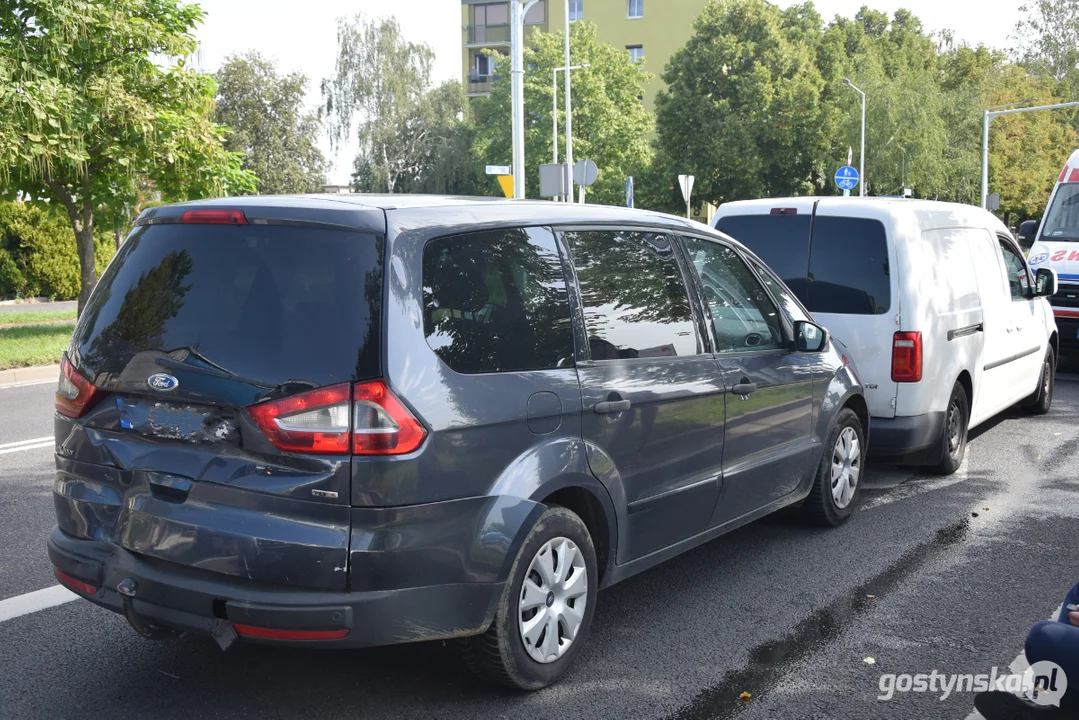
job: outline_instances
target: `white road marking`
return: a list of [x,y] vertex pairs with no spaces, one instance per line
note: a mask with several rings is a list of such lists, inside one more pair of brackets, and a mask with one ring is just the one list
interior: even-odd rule
[[41,385],[49,385],[47,384],[55,385],[57,381],[53,378],[48,380],[43,380],[19,382],[4,384],[0,384],[0,390]]
[[9,443],[4,444],[0,444],[0,455],[17,452],[25,450],[30,450],[54,446],[55,440],[53,436],[46,436],[37,438]]
[[21,616],[67,603],[79,599],[77,595],[61,585],[55,585],[50,587],[10,598],[0,601],[0,623]]

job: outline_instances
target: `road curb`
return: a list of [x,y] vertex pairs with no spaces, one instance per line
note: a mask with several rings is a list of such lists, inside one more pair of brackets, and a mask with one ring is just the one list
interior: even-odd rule
[[56,380],[59,374],[59,365],[53,365],[0,370],[0,389],[27,384],[32,384]]

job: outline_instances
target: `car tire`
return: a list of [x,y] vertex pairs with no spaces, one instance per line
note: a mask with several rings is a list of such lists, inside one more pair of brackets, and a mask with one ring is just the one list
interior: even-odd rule
[[1047,350],[1043,363],[1038,388],[1034,394],[1023,404],[1023,410],[1027,413],[1033,415],[1044,415],[1050,411],[1055,387],[1056,358],[1054,349],[1051,345]]
[[953,387],[945,413],[940,443],[941,460],[932,468],[933,472],[942,475],[950,475],[957,471],[963,462],[967,445],[970,405],[965,388],[958,381]]
[[849,408],[843,408],[839,413],[827,439],[810,494],[800,508],[801,518],[807,523],[825,526],[837,526],[846,522],[851,516],[859,498],[864,472],[866,447],[864,429],[856,413]]
[[[597,561],[593,541],[583,520],[567,509],[553,505],[541,515],[525,540],[515,559],[492,624],[486,632],[460,641],[462,657],[466,665],[480,678],[507,687],[520,690],[537,690],[555,683],[567,672],[589,635],[598,587]],[[532,608],[525,607],[537,597],[534,593],[537,588],[546,591],[545,604]],[[563,648],[562,642],[572,629],[573,622],[577,623],[573,636]],[[579,584],[583,579],[584,593],[572,598],[568,596],[581,590]],[[555,636],[539,628],[555,628]],[[542,575],[551,572],[557,576],[549,580]],[[547,654],[547,659],[540,661],[534,656]],[[525,581],[531,582],[529,593],[525,591]],[[536,640],[526,646],[528,634]],[[526,633],[530,626],[539,634]],[[529,626],[529,622],[537,618],[543,618]]]

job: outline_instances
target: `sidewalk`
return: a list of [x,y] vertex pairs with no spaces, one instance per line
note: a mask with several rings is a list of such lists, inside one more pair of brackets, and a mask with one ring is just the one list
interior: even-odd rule
[[22,302],[18,303],[0,302],[0,313],[36,312],[49,311],[69,311],[77,309],[77,301],[63,301],[59,302]]
[[27,384],[36,384],[50,381],[55,382],[59,376],[59,365],[43,366],[0,370],[0,389]]

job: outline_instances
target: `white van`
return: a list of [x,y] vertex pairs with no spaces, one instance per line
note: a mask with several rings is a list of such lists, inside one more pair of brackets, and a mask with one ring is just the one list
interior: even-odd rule
[[963,461],[968,430],[1020,401],[1033,413],[1048,413],[1053,393],[1058,336],[1053,314],[1045,297],[1057,292],[1056,272],[1040,269],[1033,284],[1024,257],[1005,225],[989,212],[967,205],[905,199],[833,197],[770,199],[724,203],[712,223],[719,230],[742,242],[768,263],[821,323],[851,350],[864,386],[871,416],[870,453],[900,462],[932,466],[941,473],[953,473]]
[[1065,355],[1079,354],[1079,149],[1073,153],[1060,173],[1039,227],[1038,221],[1026,221],[1020,227],[1020,235],[1035,239],[1028,258],[1031,269],[1051,268],[1057,271],[1061,286],[1050,301],[1060,332],[1060,350]]

